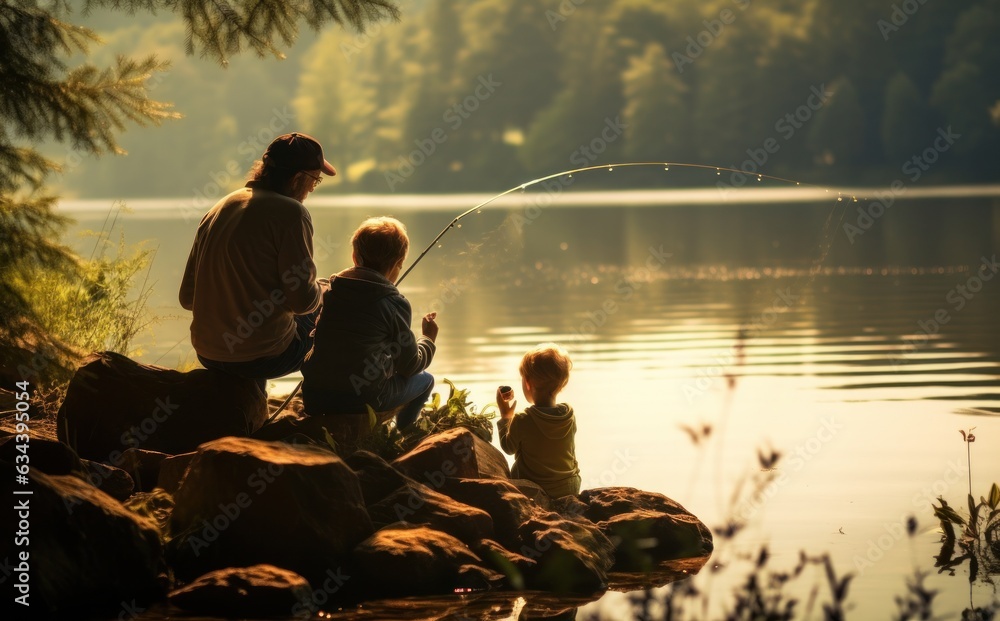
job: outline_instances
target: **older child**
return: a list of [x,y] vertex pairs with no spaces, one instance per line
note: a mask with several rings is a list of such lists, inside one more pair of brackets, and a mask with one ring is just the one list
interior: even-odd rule
[[422,337],[416,337],[411,330],[411,305],[393,284],[400,274],[408,250],[409,242],[405,227],[395,218],[380,217],[365,220],[352,236],[354,266],[330,277],[330,289],[324,294],[322,311],[317,321],[313,349],[302,365],[303,383],[302,393],[305,413],[313,415],[364,413],[368,404],[376,411],[385,411],[403,405],[396,418],[397,428],[407,427],[416,420],[434,385],[434,377],[425,370],[432,361],[438,329],[434,313],[427,314],[422,320]]
[[557,394],[567,385],[572,363],[566,351],[557,344],[549,343],[541,345],[525,354],[520,365],[523,393],[528,402],[534,404],[522,413],[514,414],[516,401],[507,402],[497,390],[497,403],[501,416],[498,426],[500,445],[506,453],[516,455],[511,476],[530,480],[541,486],[551,498],[579,493],[581,482],[578,464],[575,455],[575,441],[576,423],[572,407],[564,403],[556,403]]

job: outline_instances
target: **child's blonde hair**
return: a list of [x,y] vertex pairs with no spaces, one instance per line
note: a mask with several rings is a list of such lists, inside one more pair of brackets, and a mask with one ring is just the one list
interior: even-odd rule
[[388,273],[396,263],[405,257],[408,251],[409,242],[405,226],[397,219],[390,217],[373,217],[364,221],[354,233],[351,239],[352,247],[360,265],[384,273]]
[[556,343],[543,343],[526,353],[522,359],[519,370],[522,376],[528,381],[536,395],[551,397],[561,391],[567,384],[573,364],[566,350]]

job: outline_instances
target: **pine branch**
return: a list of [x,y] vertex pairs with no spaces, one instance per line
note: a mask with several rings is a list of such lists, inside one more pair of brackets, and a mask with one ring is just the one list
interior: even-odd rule
[[270,55],[279,58],[284,57],[277,44],[287,47],[293,44],[298,34],[298,23],[301,19],[316,32],[331,21],[342,26],[350,26],[363,33],[368,24],[388,19],[398,20],[401,12],[393,0],[109,0],[86,0],[85,12],[95,7],[103,7],[130,12],[141,10],[152,12],[162,9],[179,14],[185,22],[186,30],[185,46],[188,54],[198,53],[226,65],[229,57],[241,53],[245,47],[261,57]]

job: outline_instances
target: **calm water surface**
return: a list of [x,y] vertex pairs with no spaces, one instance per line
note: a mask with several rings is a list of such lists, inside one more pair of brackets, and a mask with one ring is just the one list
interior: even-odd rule
[[[749,550],[769,544],[775,568],[792,568],[800,550],[831,553],[839,572],[857,572],[851,591],[855,618],[887,618],[915,568],[931,569],[930,586],[940,591],[938,613],[956,613],[970,602],[967,573],[940,577],[932,567],[938,539],[929,503],[941,495],[963,507],[970,471],[959,429],[976,428],[971,460],[973,490],[978,498],[1000,474],[1000,278],[987,280],[1000,243],[1000,199],[993,197],[942,196],[897,202],[860,235],[847,235],[843,224],[858,225],[858,210],[867,200],[788,192],[730,194],[724,202],[714,190],[676,194],[577,194],[571,202],[528,193],[470,216],[444,238],[401,286],[417,312],[439,311],[439,351],[430,371],[471,389],[476,404],[489,404],[499,383],[518,385],[517,365],[524,350],[542,341],[559,341],[569,348],[576,367],[562,399],[574,405],[578,419],[577,449],[585,486],[626,485],[661,492],[679,501],[714,529],[733,510],[750,519],[751,527],[728,546]],[[200,216],[207,207],[180,200],[130,201],[133,212],[117,219],[128,240],[156,247],[151,304],[162,320],[141,339],[142,360],[175,367],[194,363],[186,332],[189,317],[175,301],[181,273]],[[349,233],[367,215],[393,214],[408,224],[414,256],[455,215],[477,202],[475,197],[315,197],[308,202],[314,217],[319,270],[326,275],[349,265]],[[733,505],[730,496],[740,480],[756,469],[758,448],[784,454],[766,495]],[[101,229],[111,201],[65,204],[80,229]],[[580,618],[596,611],[614,619],[625,604],[622,594],[613,593],[581,609]],[[727,602],[727,571],[702,579],[718,605]],[[683,427],[713,426],[711,437],[696,447]],[[920,533],[911,540],[899,536],[908,515],[919,519]],[[995,596],[990,587],[977,586],[970,595],[978,606]],[[89,253],[94,241],[73,234],[69,243]],[[297,376],[274,384],[272,393],[288,392]],[[811,577],[798,594],[806,598]]]

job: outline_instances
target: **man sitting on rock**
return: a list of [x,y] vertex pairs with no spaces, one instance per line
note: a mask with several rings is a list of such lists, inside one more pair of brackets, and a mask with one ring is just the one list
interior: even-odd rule
[[317,322],[314,348],[302,365],[303,383],[302,393],[305,412],[311,415],[344,414],[361,414],[370,406],[376,411],[387,411],[403,405],[395,420],[398,428],[405,428],[416,420],[434,385],[434,377],[426,371],[433,358],[438,327],[435,321],[436,313],[427,314],[422,320],[422,336],[417,338],[410,328],[412,312],[410,304],[393,284],[400,274],[408,250],[409,242],[404,225],[394,218],[380,217],[366,220],[354,233],[352,239],[354,266],[330,277],[329,291],[323,295],[323,310]]
[[299,132],[276,137],[250,171],[248,184],[220,200],[201,220],[186,266],[179,294],[181,307],[192,311],[191,342],[203,366],[257,381],[276,378],[298,370],[312,345],[312,333],[325,286],[317,279],[313,255],[313,223],[303,202],[322,180],[322,174],[333,176],[337,171],[324,158],[322,147],[315,139]]

